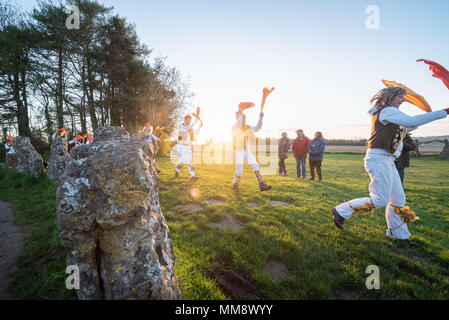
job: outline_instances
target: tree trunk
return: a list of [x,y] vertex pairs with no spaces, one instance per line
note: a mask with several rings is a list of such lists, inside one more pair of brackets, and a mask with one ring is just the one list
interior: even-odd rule
[[[88,95],[88,109],[91,121],[91,123],[93,131],[95,131],[98,127],[98,121],[96,116],[94,98],[93,92],[94,90],[93,86],[94,87],[92,74],[90,57],[88,56],[87,59],[87,76],[89,84],[88,85],[89,90]],[[88,51],[87,55],[89,55]]]
[[63,106],[63,53],[61,48],[58,53],[58,79],[56,103],[56,113],[58,125],[59,129],[64,127]]
[[20,136],[26,136],[32,138],[31,130],[29,126],[29,120],[27,107],[23,103],[20,96],[20,92],[21,86],[18,73],[14,73],[14,98],[17,105],[17,109],[16,114],[18,126],[18,132]]

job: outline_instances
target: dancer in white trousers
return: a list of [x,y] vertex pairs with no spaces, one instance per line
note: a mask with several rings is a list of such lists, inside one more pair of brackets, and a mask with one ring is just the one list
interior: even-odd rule
[[255,158],[250,149],[251,143],[255,143],[256,139],[254,133],[260,130],[262,126],[263,112],[260,113],[258,122],[256,126],[250,126],[246,124],[246,117],[243,113],[244,109],[255,105],[251,103],[244,102],[239,104],[239,109],[236,113],[237,122],[232,126],[234,154],[236,163],[236,170],[233,182],[233,188],[235,191],[239,191],[239,187],[241,180],[241,176],[243,172],[243,166],[245,161],[252,166],[258,182],[260,191],[265,191],[270,189],[273,187],[264,183],[259,166]]
[[[179,125],[178,130],[178,141],[177,146],[178,160],[178,164],[175,170],[175,178],[179,177],[179,173],[185,163],[187,163],[190,176],[190,178],[194,180],[198,179],[196,175],[195,175],[192,157],[192,143],[195,135],[199,134],[200,130],[202,126],[202,121],[197,118],[191,125],[192,115],[186,115],[183,122]],[[194,127],[199,121],[200,124],[198,128],[194,129]]]
[[418,244],[408,239],[411,234],[408,230],[407,223],[418,219],[406,204],[406,199],[401,181],[394,163],[395,158],[400,155],[402,148],[402,140],[405,136],[406,132],[414,129],[419,126],[447,116],[449,112],[449,108],[412,117],[405,114],[397,108],[405,101],[404,96],[406,90],[399,87],[388,87],[379,91],[370,101],[375,105],[369,111],[372,117],[371,135],[367,143],[367,152],[364,160],[365,168],[369,175],[371,180],[369,187],[370,197],[354,199],[343,203],[333,208],[334,223],[337,227],[342,228],[345,220],[350,218],[354,212],[357,215],[361,213],[371,212],[376,208],[386,207],[387,236],[405,241],[409,246],[418,246]]

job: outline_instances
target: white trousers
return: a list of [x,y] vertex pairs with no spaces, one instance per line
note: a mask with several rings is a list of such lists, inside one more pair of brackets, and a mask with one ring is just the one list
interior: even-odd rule
[[235,149],[234,154],[236,165],[236,170],[234,179],[234,183],[237,183],[237,176],[241,176],[243,172],[243,166],[245,161],[251,165],[254,171],[258,171],[259,170],[259,166],[256,160],[256,159],[248,148],[245,150],[236,150]]
[[191,177],[195,176],[194,167],[193,169],[192,152],[192,147],[189,145],[183,145],[178,143],[177,146],[178,160],[178,164],[176,168],[176,172],[180,172],[181,169],[183,165],[187,163],[190,176]]
[[395,207],[404,207],[406,199],[402,184],[397,170],[395,166],[393,156],[385,155],[372,154],[365,157],[365,168],[369,175],[371,180],[369,187],[370,198],[359,198],[348,201],[337,206],[336,209],[339,215],[346,219],[350,218],[354,212],[354,208],[360,207],[367,202],[372,204],[377,208],[386,207],[385,216],[388,228],[386,234],[390,237],[400,239],[407,239],[411,234],[408,230],[407,224],[402,221],[399,215],[394,212]]

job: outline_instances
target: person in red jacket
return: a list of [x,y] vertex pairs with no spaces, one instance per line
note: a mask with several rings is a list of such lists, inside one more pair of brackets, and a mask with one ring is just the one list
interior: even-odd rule
[[304,180],[306,177],[306,167],[307,149],[310,142],[310,139],[305,136],[302,129],[300,129],[296,131],[297,135],[297,137],[294,141],[292,148],[293,154],[296,160],[297,178],[301,177],[301,175]]

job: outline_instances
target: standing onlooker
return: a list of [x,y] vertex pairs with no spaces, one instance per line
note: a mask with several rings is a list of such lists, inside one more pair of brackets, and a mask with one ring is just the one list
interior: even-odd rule
[[281,137],[278,141],[278,147],[279,167],[279,171],[278,176],[282,175],[287,176],[287,172],[285,164],[285,159],[289,158],[288,157],[288,154],[291,147],[291,142],[289,138],[287,137],[287,133],[283,132]]
[[399,174],[402,183],[403,185],[404,177],[404,170],[405,168],[410,166],[410,152],[416,149],[416,145],[413,140],[410,136],[409,134],[406,134],[403,141],[403,146],[402,151],[400,155],[396,160],[395,158],[395,164]]
[[304,180],[306,177],[306,169],[307,149],[310,142],[310,139],[305,136],[302,129],[298,129],[296,132],[298,137],[294,140],[292,149],[296,162],[297,177],[302,177]]
[[323,155],[326,144],[321,132],[317,131],[315,134],[315,139],[311,141],[308,146],[307,150],[309,154],[309,162],[311,174],[310,180],[315,180],[315,167],[320,181],[322,180],[321,165],[323,159]]

